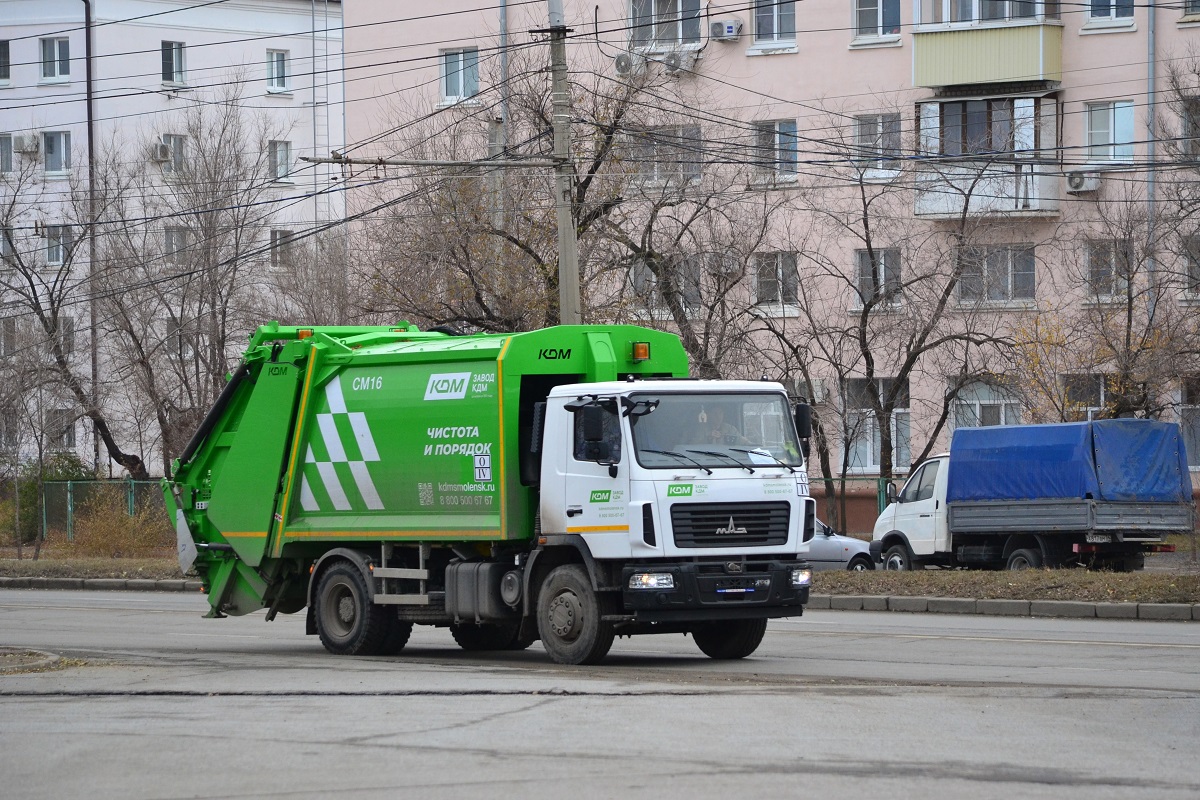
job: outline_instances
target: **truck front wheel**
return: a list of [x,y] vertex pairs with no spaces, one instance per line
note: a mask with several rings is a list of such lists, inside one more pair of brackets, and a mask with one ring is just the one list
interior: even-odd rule
[[543,582],[538,597],[537,609],[539,634],[546,651],[555,662],[574,665],[599,663],[611,648],[615,635],[614,625],[601,619],[613,603],[611,598],[594,590],[588,575],[582,566],[574,565],[563,565],[552,570]]
[[767,624],[767,619],[753,619],[751,620],[734,620],[708,623],[693,630],[693,637],[700,650],[712,659],[729,660],[744,658],[750,655],[757,649],[765,635]]
[[890,547],[885,551],[883,559],[884,569],[891,571],[908,571],[913,569],[911,556],[907,547],[901,543]]
[[[332,566],[321,576],[316,595],[315,619],[319,636],[324,647],[334,655],[376,655],[387,646],[395,652],[399,650],[407,640],[407,635],[400,636],[403,625],[398,619],[392,624],[388,616],[397,612],[372,603],[369,588],[360,570],[350,563],[339,563]],[[403,644],[393,640],[403,638]],[[391,636],[394,627],[396,636]]]

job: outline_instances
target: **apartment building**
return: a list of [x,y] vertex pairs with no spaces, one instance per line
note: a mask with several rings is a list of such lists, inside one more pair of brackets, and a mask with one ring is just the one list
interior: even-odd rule
[[282,268],[298,235],[343,218],[344,204],[328,166],[303,163],[301,156],[326,156],[343,145],[341,3],[327,0],[243,0],[221,3],[175,2],[168,0],[8,0],[0,4],[0,218],[3,228],[0,279],[0,426],[0,449],[21,460],[56,451],[72,451],[104,472],[124,474],[88,418],[87,405],[104,418],[120,451],[140,456],[151,473],[162,474],[165,440],[187,438],[256,321],[251,297],[271,293],[271,270]]
[[[568,59],[574,83],[577,213],[588,293],[623,274],[632,294],[660,294],[640,320],[690,330],[691,321],[738,296],[739,346],[709,358],[700,334],[686,338],[696,364],[725,375],[782,377],[815,403],[828,440],[824,471],[839,474],[904,473],[921,453],[943,449],[953,427],[1083,418],[1107,414],[1149,415],[1184,422],[1193,465],[1200,462],[1200,364],[1191,356],[1200,279],[1194,208],[1200,4],[1164,5],[1098,0],[1075,4],[1029,0],[832,0],[701,3],[696,0],[566,0]],[[460,1],[393,4],[376,1],[347,6],[347,153],[364,159],[505,152],[512,158],[549,154],[549,83],[545,4]],[[679,222],[670,259],[652,254],[648,236],[592,235],[594,218],[630,207],[635,187],[656,212],[720,205],[733,227],[704,241]],[[635,177],[604,204],[579,199],[602,181],[587,169],[595,153],[620,153]],[[712,295],[712,264],[738,262],[737,288]],[[410,220],[442,214],[448,231],[467,223],[445,204],[426,204]],[[515,193],[531,181],[528,170],[505,169],[499,183]],[[427,295],[423,301],[468,324],[475,317]],[[592,322],[620,318],[613,307],[585,303]],[[665,204],[648,197],[645,187],[682,186]],[[455,188],[445,181],[411,193],[410,203]],[[704,275],[663,272],[671,264],[700,265]],[[448,264],[454,254],[429,248],[429,264]],[[499,224],[513,240],[522,235],[512,214]],[[714,195],[709,176],[734,173]],[[607,217],[609,232],[627,223]]]

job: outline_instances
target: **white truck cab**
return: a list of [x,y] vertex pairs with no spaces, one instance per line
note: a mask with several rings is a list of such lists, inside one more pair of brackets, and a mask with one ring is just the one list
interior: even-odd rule
[[885,569],[896,570],[910,569],[913,565],[911,561],[949,550],[950,542],[946,497],[948,454],[944,453],[933,457],[923,463],[913,472],[900,491],[893,496],[889,489],[889,504],[876,520],[872,538],[871,553],[882,560]]

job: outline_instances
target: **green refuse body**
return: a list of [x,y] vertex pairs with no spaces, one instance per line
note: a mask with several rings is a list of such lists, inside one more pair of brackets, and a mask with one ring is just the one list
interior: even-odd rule
[[[181,565],[201,575],[214,616],[308,612],[308,628],[334,654],[398,653],[415,623],[449,627],[460,647],[477,650],[524,647],[540,638],[552,658],[563,663],[595,663],[620,633],[690,633],[709,656],[734,659],[754,652],[768,618],[800,614],[808,595],[808,567],[802,560],[813,524],[799,437],[781,385],[764,382],[687,380],[687,355],[674,335],[634,326],[566,326],[525,333],[464,335],[420,331],[410,325],[370,327],[285,327],[273,323],[258,329],[229,384],[164,482],[164,494],[178,534]],[[699,440],[674,449],[652,439],[697,423]],[[704,423],[711,417],[722,425],[710,442]]]

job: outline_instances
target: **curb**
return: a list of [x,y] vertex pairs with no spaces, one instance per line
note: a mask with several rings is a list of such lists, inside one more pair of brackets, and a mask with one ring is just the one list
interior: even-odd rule
[[1200,621],[1200,604],[1094,603],[1071,601],[1041,601],[898,596],[814,595],[806,606],[806,610],[859,610],[967,615],[1031,617],[1127,619],[1181,621]]
[[124,579],[102,578],[84,579],[76,578],[34,577],[0,577],[0,589],[43,589],[76,590],[131,591],[202,592],[202,583],[198,580],[172,579]]

